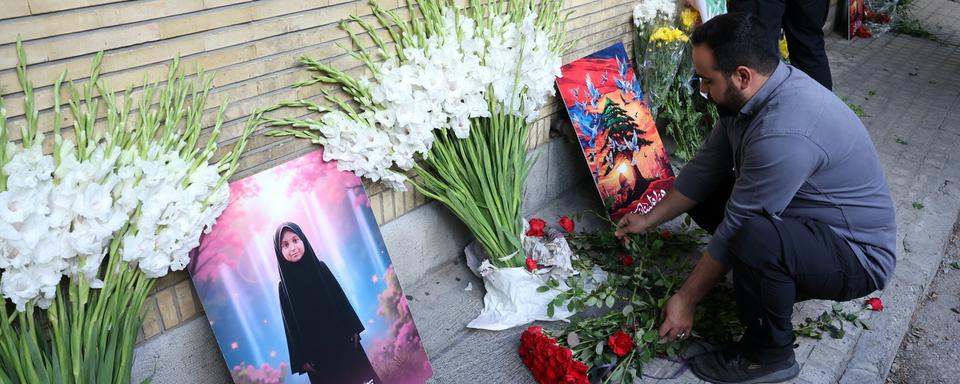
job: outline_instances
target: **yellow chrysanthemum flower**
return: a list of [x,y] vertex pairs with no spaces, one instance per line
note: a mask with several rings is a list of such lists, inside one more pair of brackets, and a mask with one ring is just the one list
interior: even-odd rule
[[681,14],[681,23],[683,28],[688,31],[692,29],[700,19],[700,15],[698,11],[692,8],[685,8]]
[[660,45],[679,41],[680,42],[684,42],[688,41],[687,35],[682,31],[676,28],[670,27],[660,27],[650,36],[649,41]]
[[781,37],[781,38],[779,42],[779,50],[781,55],[784,60],[788,60],[789,59],[789,55],[787,43],[785,37]]

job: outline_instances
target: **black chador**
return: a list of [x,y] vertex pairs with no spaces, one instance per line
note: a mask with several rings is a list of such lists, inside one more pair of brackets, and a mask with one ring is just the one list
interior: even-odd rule
[[374,371],[360,343],[359,334],[365,329],[330,269],[316,257],[314,250],[298,225],[293,223],[285,223],[277,229],[274,240],[276,255],[280,273],[279,294],[292,371],[297,374],[307,373],[312,383],[349,384],[371,383],[380,384],[380,379]]

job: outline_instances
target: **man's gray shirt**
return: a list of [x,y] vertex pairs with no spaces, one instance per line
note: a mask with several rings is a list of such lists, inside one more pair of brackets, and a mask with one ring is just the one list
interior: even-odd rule
[[716,260],[729,265],[728,242],[744,222],[765,212],[784,218],[810,218],[828,225],[838,234],[847,240],[860,262],[879,288],[883,288],[895,269],[896,227],[893,205],[876,150],[862,122],[848,107],[831,92],[796,68],[780,63],[769,79],[741,109],[738,116],[721,119],[697,154],[681,171],[675,184],[676,190],[696,201],[703,201],[733,172],[736,177],[732,194],[726,206],[725,216],[706,248]]

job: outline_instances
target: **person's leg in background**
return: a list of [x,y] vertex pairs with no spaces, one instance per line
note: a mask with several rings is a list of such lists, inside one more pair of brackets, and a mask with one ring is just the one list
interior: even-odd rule
[[787,6],[785,2],[789,2],[791,0],[730,0],[728,3],[728,12],[752,13],[758,18],[765,31],[765,35],[768,40],[768,47],[775,52],[779,52],[778,44],[780,36],[781,26]]
[[791,64],[801,70],[827,88],[832,90],[832,77],[825,48],[823,28],[829,9],[830,0],[787,0],[782,22],[787,41]]
[[824,36],[822,29],[829,9],[829,0],[729,0],[728,5],[728,12],[752,13],[759,18],[766,32],[770,48],[779,53],[778,44],[781,28],[786,36],[791,65],[799,69],[828,89],[832,89],[832,78],[825,49]]

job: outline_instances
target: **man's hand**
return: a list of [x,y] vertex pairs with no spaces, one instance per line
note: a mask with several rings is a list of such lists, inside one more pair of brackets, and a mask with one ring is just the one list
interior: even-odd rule
[[695,206],[696,202],[675,189],[671,189],[658,204],[646,214],[632,213],[625,215],[618,221],[615,233],[617,238],[624,240],[626,235],[632,233],[640,233],[653,229],[661,224],[670,220],[689,210]]
[[663,322],[659,330],[659,335],[661,339],[678,341],[689,337],[692,329],[695,308],[695,304],[679,292],[671,297],[667,302],[663,311]]
[[313,373],[316,372],[314,365],[311,363],[304,363],[302,367],[303,372],[304,371]]
[[689,336],[692,328],[695,306],[726,273],[730,268],[715,260],[707,250],[704,253],[683,285],[665,304],[663,312],[663,322],[659,330],[660,337],[669,340],[683,339]]
[[617,224],[617,229],[615,232],[615,236],[620,239],[623,240],[627,234],[634,233],[640,233],[653,228],[655,223],[651,221],[648,215],[637,213],[629,213],[620,219]]
[[360,343],[359,344],[360,339],[359,334],[353,334],[350,339],[352,344],[354,345],[354,348],[358,348]]

